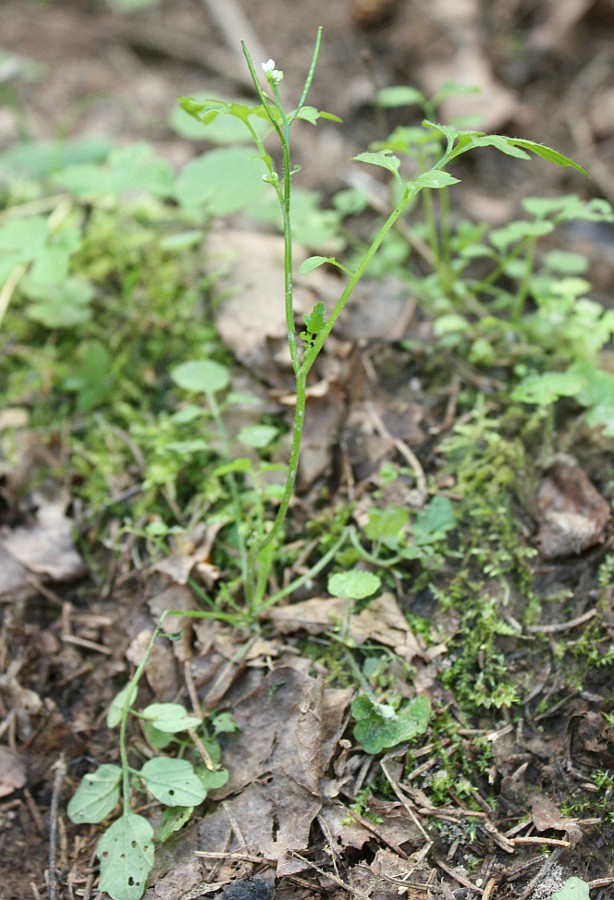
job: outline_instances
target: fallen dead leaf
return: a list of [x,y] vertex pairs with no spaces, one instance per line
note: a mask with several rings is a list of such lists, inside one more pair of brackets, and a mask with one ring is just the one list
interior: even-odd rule
[[24,763],[13,751],[6,747],[0,746],[0,798],[7,796],[26,785],[26,772]]
[[575,820],[563,815],[555,804],[550,798],[543,796],[536,796],[531,799],[532,818],[535,828],[540,832],[552,829],[565,832],[569,831],[571,827],[575,825]]
[[[224,762],[230,773],[229,782],[212,796],[217,802],[224,800],[211,816],[207,816],[200,827],[201,846],[207,851],[235,849],[277,861],[277,875],[302,869],[303,864],[288,855],[288,850],[304,851],[308,847],[311,825],[326,801],[324,784],[326,771],[345,725],[345,713],[352,691],[327,689],[321,681],[288,666],[282,666],[266,676],[252,670],[250,679],[257,677],[256,687],[243,696],[231,709],[240,730],[228,737],[224,753]],[[223,845],[211,844],[222,836]],[[236,830],[240,831],[241,841],[237,841]]]
[[[286,328],[284,298],[284,245],[282,237],[258,232],[230,230],[210,233],[207,243],[207,252],[210,265],[218,268],[219,278],[216,289],[227,297],[218,307],[215,314],[217,329],[222,339],[240,362],[261,378],[271,384],[278,384],[277,367],[289,367],[290,360],[286,342]],[[317,270],[304,277],[296,276],[294,290],[294,307],[298,325],[302,324],[302,315],[311,311],[316,302],[334,299],[338,292],[338,280],[324,271]],[[295,246],[295,268],[309,254],[303,249]]]
[[65,515],[66,503],[64,499],[48,500],[38,494],[36,501],[38,506],[34,523],[29,527],[17,527],[0,535],[0,547],[27,571],[50,578],[54,581],[67,581],[82,577],[87,573],[86,566],[74,546],[72,532],[73,526],[71,520]]
[[[417,657],[430,660],[446,651],[445,645],[426,648],[411,630],[394,596],[387,592],[373,600],[358,614],[352,615],[348,629],[350,637],[358,646],[371,639],[393,648],[396,654],[408,662]],[[274,623],[278,632],[287,634],[302,630],[315,634],[327,631],[344,621],[353,608],[352,602],[342,598],[312,598],[312,599],[283,607],[274,607],[266,615]]]
[[538,504],[540,523],[537,539],[542,557],[548,559],[580,553],[605,540],[605,528],[611,516],[610,505],[601,496],[572,457],[560,455],[547,476],[541,482],[538,493]]

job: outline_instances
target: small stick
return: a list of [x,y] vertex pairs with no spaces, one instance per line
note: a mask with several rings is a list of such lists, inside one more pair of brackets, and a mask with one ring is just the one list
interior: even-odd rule
[[532,626],[528,626],[526,630],[530,633],[554,633],[563,632],[574,628],[592,619],[597,613],[596,607],[573,619],[566,622]]
[[476,892],[481,895],[483,894],[483,890],[471,882],[471,881],[438,858],[435,858],[434,861],[437,865],[439,867],[449,875],[456,881],[464,887]]
[[203,0],[204,5],[220,30],[229,48],[241,61],[243,57],[240,47],[239,39],[243,40],[249,47],[252,55],[263,62],[268,58],[254,30],[250,24],[237,0]]
[[41,836],[45,834],[45,828],[43,820],[39,810],[28,788],[24,788],[23,791],[28,809],[35,823],[36,829]]
[[515,845],[524,844],[537,844],[548,845],[567,848],[572,846],[571,842],[566,840],[533,836],[529,836],[527,837],[521,837],[513,838],[511,842]]
[[418,828],[429,845],[429,847],[432,843],[432,840],[420,822],[411,809],[398,784],[387,769],[385,761],[381,760],[380,766],[385,776],[397,797],[414,823]]
[[49,883],[49,900],[59,900],[57,868],[57,835],[60,799],[67,768],[64,757],[61,753],[54,766],[55,770],[50,809],[49,846],[49,871],[48,875]]
[[360,900],[369,900],[369,896],[359,891],[352,888],[335,875],[322,869],[312,862],[294,850],[290,849],[287,852],[292,856],[298,859],[324,877],[331,880],[343,889],[353,896],[360,898]]
[[383,421],[371,403],[367,403],[367,409],[368,415],[376,429],[384,439],[388,440],[395,448],[400,455],[406,460],[416,476],[417,489],[424,500],[428,495],[428,491],[426,477],[421,464],[416,456],[406,443],[400,439],[393,436],[387,428]]

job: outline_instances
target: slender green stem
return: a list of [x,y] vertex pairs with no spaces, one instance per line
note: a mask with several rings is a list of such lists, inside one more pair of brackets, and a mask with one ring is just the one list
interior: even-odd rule
[[533,237],[528,240],[528,247],[525,259],[525,264],[526,268],[520,285],[518,291],[512,314],[512,323],[518,325],[522,317],[526,300],[529,292],[531,278],[533,274],[535,262],[537,243],[537,239]]
[[349,533],[349,529],[345,529],[342,535],[328,551],[305,573],[292,581],[282,589],[269,596],[259,607],[259,613],[274,605],[286,596],[292,593],[323,570],[335,557],[338,551],[343,545],[347,539]]
[[318,334],[313,345],[305,354],[301,368],[301,373],[308,374],[347,302],[350,298],[356,286],[363,276],[371,261],[387,235],[410,202],[421,188],[408,186],[399,202],[380,229],[360,262],[350,277],[340,297],[323,328]]
[[163,613],[151,637],[144,655],[127,687],[125,700],[121,712],[120,722],[119,741],[120,758],[122,773],[123,813],[127,814],[129,810],[130,786],[130,769],[128,757],[126,736],[128,716],[130,715],[132,703],[136,697],[140,680],[145,670],[155,643],[161,632],[164,622],[171,611],[167,611]]
[[[229,488],[236,518],[236,530],[238,542],[242,579],[246,582],[248,575],[248,556],[245,535],[242,525],[243,523],[242,506],[236,478],[233,472],[229,472],[224,478]],[[207,392],[207,399],[212,416],[221,441],[225,458],[230,460],[230,446],[221,411],[213,392]]]

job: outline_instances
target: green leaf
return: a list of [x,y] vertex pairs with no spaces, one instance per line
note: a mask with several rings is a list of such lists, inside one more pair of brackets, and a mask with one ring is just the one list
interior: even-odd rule
[[400,165],[400,159],[387,149],[371,152],[365,152],[353,157],[354,161],[362,162],[381,167],[388,170],[398,177],[398,172]]
[[460,179],[454,177],[442,170],[438,169],[433,169],[420,175],[414,180],[408,183],[411,185],[418,186],[421,188],[438,189],[444,188],[456,183],[459,183]]
[[129,690],[131,694],[130,704],[136,699],[137,692],[137,688],[129,683],[115,696],[111,703],[106,719],[107,727],[112,728],[116,726],[120,722],[123,710]]
[[140,900],[145,891],[147,879],[154,862],[154,852],[153,829],[144,817],[125,811],[121,818],[108,828],[98,843],[96,852],[100,862],[100,875],[99,890],[108,893],[113,900]]
[[515,138],[505,138],[508,144],[525,149],[531,152],[547,161],[563,167],[571,167],[587,177],[589,176],[585,169],[568,157],[542,144],[528,140]]
[[306,331],[301,333],[301,338],[310,344],[314,339],[322,330],[326,323],[326,310],[325,306],[321,301],[314,305],[312,312],[303,316],[306,327]]
[[23,173],[36,180],[44,180],[53,173],[73,165],[83,163],[102,163],[107,157],[112,148],[112,143],[105,137],[84,137],[68,141],[55,140],[41,141],[25,141],[14,145],[11,149],[0,154],[0,171],[11,173]]
[[26,308],[25,313],[28,319],[38,322],[50,329],[75,327],[91,319],[91,304],[96,293],[90,282],[78,276],[66,278],[58,284],[40,282],[26,276],[21,283],[21,290],[32,301]]
[[[246,116],[239,116],[230,110],[236,109],[239,104],[222,98],[198,96],[194,98],[181,98],[180,102],[173,110],[169,119],[169,126],[182,137],[189,140],[205,141],[215,144],[236,146],[242,144],[252,145],[253,137],[245,123],[250,111],[248,107],[243,107]],[[262,137],[270,126],[263,120],[257,119],[250,124]]]
[[447,533],[455,528],[457,523],[452,503],[447,497],[435,496],[426,508],[418,513],[414,527],[414,537],[417,543],[422,545],[441,540]]
[[202,723],[199,717],[189,714],[184,707],[179,704],[173,703],[155,703],[149,705],[143,710],[141,715],[146,719],[160,731],[167,733],[175,733],[188,729],[197,727]]
[[409,702],[403,709],[396,711],[389,705],[378,703],[364,693],[358,696],[352,703],[351,710],[357,724],[354,729],[354,736],[366,752],[375,755],[388,748],[393,747],[416,736],[423,733],[427,730],[430,713],[430,703],[427,697],[418,697]]
[[229,777],[229,773],[227,769],[223,768],[211,770],[203,766],[199,766],[196,771],[197,775],[206,791],[214,790],[224,786],[227,782]]
[[417,105],[422,106],[425,102],[425,96],[417,89],[407,86],[390,86],[378,91],[376,100],[379,106],[386,108],[392,108],[402,106]]
[[21,263],[27,263],[35,259],[43,250],[48,238],[48,228],[46,219],[41,215],[7,222],[0,229],[0,282],[7,278],[15,266]]
[[122,772],[120,767],[110,764],[103,764],[93,772],[84,776],[77,790],[69,802],[67,808],[69,818],[75,823],[79,824],[100,822],[113,811],[119,800],[120,792],[119,788]]
[[107,402],[112,395],[117,379],[113,370],[112,359],[105,345],[100,340],[89,340],[82,343],[77,350],[78,364],[71,366],[71,373],[62,380],[62,387],[66,390],[77,394],[76,409],[80,412],[87,412]]
[[590,900],[590,890],[588,884],[579,878],[575,877],[570,877],[565,883],[561,889],[552,895],[552,900]]
[[146,192],[158,197],[170,197],[174,189],[174,172],[169,162],[162,158],[153,156],[153,148],[143,141],[111,151],[105,165],[81,164],[66,168],[57,173],[53,180],[77,197],[102,196],[112,195],[119,198],[129,193],[137,192]]
[[552,404],[562,396],[576,397],[582,390],[587,380],[579,373],[569,370],[565,372],[550,372],[539,374],[532,374],[523,379],[511,394],[512,399],[524,403],[533,404],[544,407]]
[[[339,117],[333,114],[318,110],[318,109],[312,106],[303,106],[296,115],[296,118],[302,120],[306,121],[313,125],[317,125],[317,120],[321,118],[339,123],[343,122]],[[289,117],[292,118],[293,114],[292,112]]]
[[300,265],[299,270],[301,274],[306,274],[324,264],[337,262],[333,257],[316,256],[312,256],[304,260]]
[[404,508],[393,504],[383,509],[372,508],[369,512],[369,518],[364,530],[365,535],[369,540],[381,542],[389,546],[396,546],[403,537],[405,527],[409,519],[409,511]]
[[140,775],[146,782],[148,791],[160,802],[168,806],[185,806],[195,807],[204,801],[207,793],[189,761],[182,759],[160,757],[151,759],[142,767]]
[[249,446],[259,449],[264,448],[274,441],[279,433],[278,429],[269,425],[261,424],[259,425],[245,426],[239,432],[237,436],[237,440]]
[[170,373],[173,381],[180,387],[189,391],[212,394],[225,389],[230,384],[230,373],[226,367],[213,360],[200,360],[188,361],[174,368]]
[[234,733],[238,728],[236,721],[230,713],[225,712],[215,715],[212,723],[213,727],[213,731],[215,735],[226,733]]
[[377,575],[365,571],[354,570],[346,572],[333,574],[328,578],[328,591],[334,597],[358,600],[368,597],[375,593],[381,587],[381,580]]
[[263,168],[262,163],[254,156],[254,152],[240,147],[215,149],[189,162],[180,173],[175,183],[175,196],[180,205],[189,216],[202,215],[203,211],[212,216],[224,215],[241,210],[250,210],[257,207],[268,188],[262,180]]
[[152,748],[159,750],[165,750],[175,739],[173,734],[163,732],[158,729],[149,722],[141,722],[142,730],[145,738]]
[[189,820],[193,812],[193,807],[167,807],[162,812],[156,831],[156,840],[160,843],[166,842],[172,835],[183,827]]

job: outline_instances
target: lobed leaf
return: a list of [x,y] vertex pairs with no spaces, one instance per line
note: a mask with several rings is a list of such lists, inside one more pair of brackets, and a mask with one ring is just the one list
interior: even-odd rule
[[400,160],[389,149],[384,150],[364,152],[352,158],[354,161],[363,162],[372,165],[378,166],[388,170],[398,177],[398,172],[400,165]]
[[430,715],[430,703],[427,697],[418,697],[408,703],[402,710],[396,711],[388,705],[378,703],[370,697],[364,694],[358,696],[352,703],[351,711],[357,723],[354,729],[354,736],[366,752],[374,755],[425,732],[427,728]]

